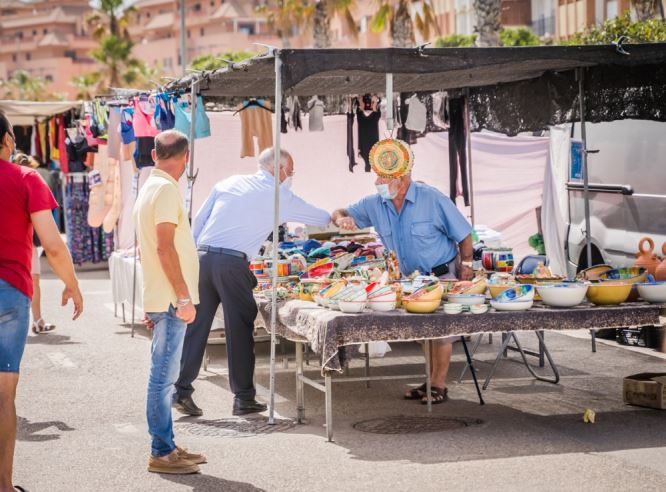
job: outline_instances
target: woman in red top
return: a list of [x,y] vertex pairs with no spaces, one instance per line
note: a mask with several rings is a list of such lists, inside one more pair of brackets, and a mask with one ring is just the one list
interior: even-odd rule
[[0,295],[0,490],[12,490],[12,471],[17,422],[14,402],[19,375],[19,368],[29,328],[29,312],[33,289],[31,272],[33,239],[33,226],[45,251],[51,267],[56,275],[66,284],[61,298],[64,306],[71,298],[74,305],[73,320],[79,317],[83,308],[83,302],[69,252],[62,240],[51,212],[57,205],[50,190],[36,171],[10,163],[11,155],[17,150],[12,126],[4,114],[0,111],[0,195],[4,203],[0,210]]

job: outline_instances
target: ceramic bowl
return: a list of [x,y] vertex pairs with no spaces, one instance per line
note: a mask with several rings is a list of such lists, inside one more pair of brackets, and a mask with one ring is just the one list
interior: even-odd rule
[[467,294],[475,295],[480,294],[484,294],[487,287],[487,280],[484,278],[480,278],[474,281],[459,281],[452,287],[450,291],[450,295]]
[[666,281],[660,281],[662,282],[647,283],[643,283],[637,284],[638,293],[642,299],[648,302],[653,303],[666,303]]
[[511,288],[516,287],[516,284],[497,285],[493,284],[489,284],[488,287],[490,294],[490,298],[494,299],[507,290]]
[[645,268],[633,267],[623,268],[609,270],[599,276],[599,280],[603,282],[608,281],[621,281],[624,283],[634,284],[646,282],[648,273]]
[[485,314],[489,309],[489,305],[487,304],[477,304],[479,305],[474,305],[470,306],[470,312],[474,314]]
[[410,313],[432,313],[436,311],[439,307],[441,303],[441,299],[431,300],[425,300],[420,298],[411,300],[403,299],[402,304],[406,311]]
[[516,280],[521,284],[528,284],[526,285],[532,284],[532,285],[537,283],[541,284],[554,283],[559,283],[567,279],[562,276],[556,276],[544,278],[538,278],[532,275],[517,275]]
[[494,300],[489,303],[493,308],[499,311],[523,311],[527,310],[531,308],[533,304],[533,300],[523,301],[519,301],[499,302]]
[[366,305],[365,301],[358,302],[354,301],[342,301],[342,300],[337,303],[341,312],[348,313],[361,313],[365,309]]
[[573,307],[578,305],[583,302],[588,289],[587,284],[573,283],[570,284],[564,283],[563,284],[541,285],[537,286],[536,289],[544,304],[555,307]]
[[477,294],[451,294],[447,297],[449,301],[455,303],[466,305],[482,304],[485,303],[485,295]]
[[625,302],[628,298],[631,292],[633,284],[629,283],[607,281],[588,286],[587,297],[590,302],[597,305],[617,305]]
[[464,308],[465,307],[461,304],[455,303],[449,303],[451,302],[444,304],[444,311],[448,314],[458,314],[462,312]]
[[313,301],[318,305],[323,306],[322,300],[322,296],[318,294],[314,294],[313,297]]
[[396,307],[396,299],[391,300],[389,297],[389,299],[369,300],[367,305],[371,310],[379,312],[384,312],[393,311]]
[[494,299],[495,301],[500,303],[515,302],[532,301],[534,300],[535,290],[534,286],[529,284],[521,285],[506,290]]
[[443,293],[443,287],[438,283],[432,286],[421,288],[416,291],[411,295],[403,297],[403,302],[418,301],[424,302],[425,301],[440,301],[442,297]]
[[583,280],[595,281],[599,280],[599,276],[604,273],[608,271],[613,269],[613,267],[609,265],[605,264],[599,264],[601,265],[596,265],[583,270],[576,275],[576,279]]

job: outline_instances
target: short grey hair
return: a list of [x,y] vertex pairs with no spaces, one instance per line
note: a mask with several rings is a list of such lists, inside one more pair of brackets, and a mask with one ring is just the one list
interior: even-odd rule
[[187,136],[178,130],[172,129],[160,133],[154,138],[156,157],[159,160],[166,160],[175,157],[179,157],[185,154],[189,147],[189,141]]
[[[264,170],[272,173],[274,170],[275,148],[271,147],[261,152],[258,158],[258,166],[260,170]],[[280,149],[280,167],[282,168],[286,166],[291,158],[291,155],[287,151]]]

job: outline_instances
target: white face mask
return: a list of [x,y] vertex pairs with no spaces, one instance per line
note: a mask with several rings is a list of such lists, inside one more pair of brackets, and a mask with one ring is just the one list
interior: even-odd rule
[[388,184],[377,184],[376,187],[378,193],[382,198],[391,200],[395,198],[397,195],[397,191],[393,192],[391,192],[390,187]]
[[285,180],[281,183],[281,187],[282,187],[288,190],[292,190],[291,189],[293,182],[292,176],[289,176],[285,178]]

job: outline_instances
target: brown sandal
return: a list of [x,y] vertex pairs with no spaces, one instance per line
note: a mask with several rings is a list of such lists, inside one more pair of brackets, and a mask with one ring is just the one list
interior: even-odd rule
[[[440,388],[431,386],[431,400],[432,404],[439,404],[444,402],[448,400],[448,388]],[[427,395],[423,395],[421,402],[423,404],[427,404]]]
[[426,383],[423,383],[422,385],[416,388],[412,388],[409,392],[404,395],[404,399],[409,400],[419,400],[423,398],[426,394]]

